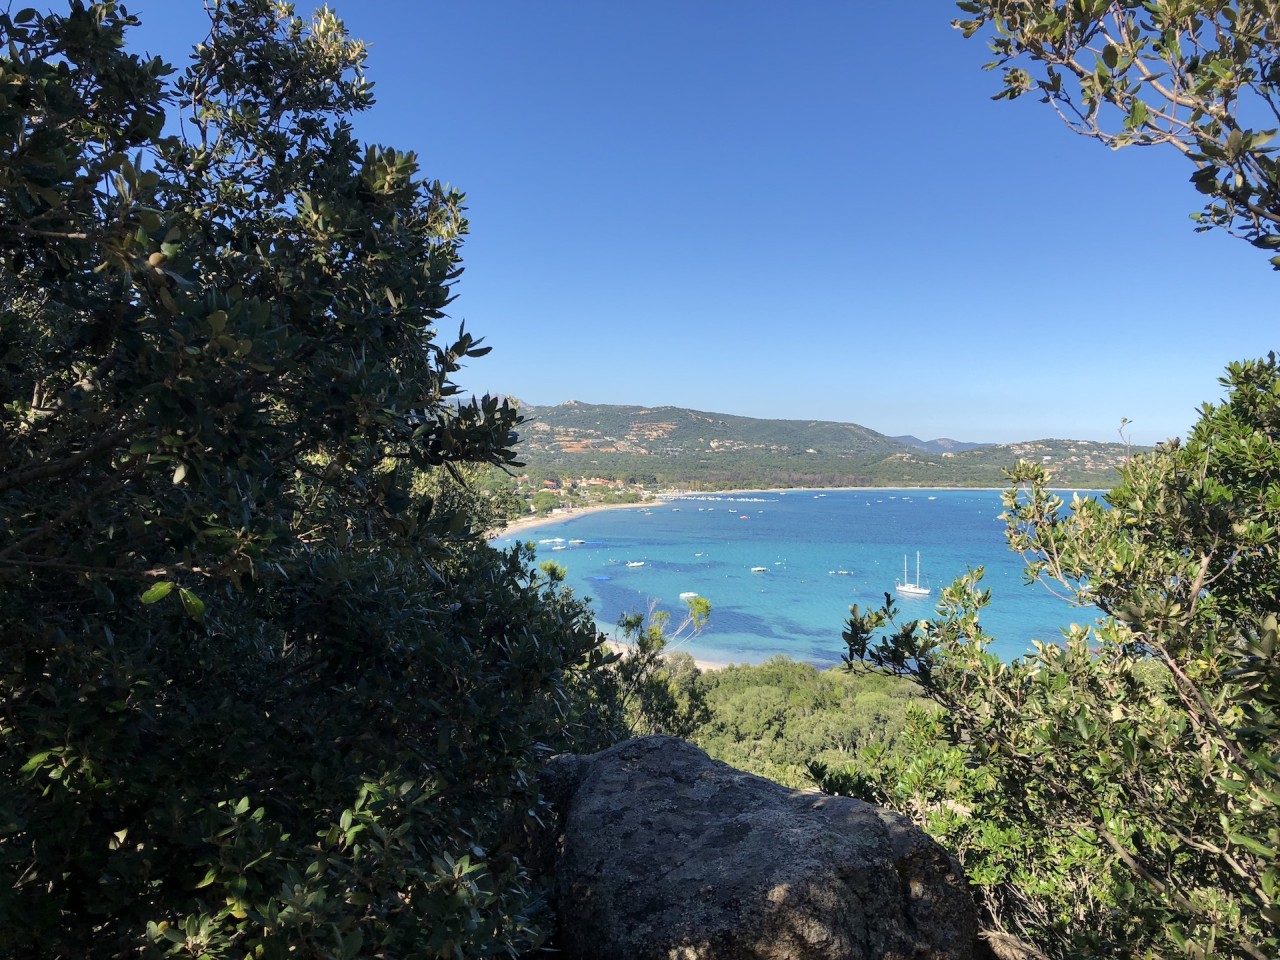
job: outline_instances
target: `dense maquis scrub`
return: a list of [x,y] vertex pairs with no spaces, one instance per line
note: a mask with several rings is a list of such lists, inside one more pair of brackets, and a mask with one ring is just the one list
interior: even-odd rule
[[660,733],[686,737],[714,758],[793,788],[812,788],[814,766],[844,769],[867,750],[893,753],[897,749],[912,708],[928,703],[913,685],[888,673],[849,674],[837,668],[825,671],[780,655],[757,665],[736,665],[716,670],[700,670],[688,653],[666,653],[665,622],[648,622],[627,634],[634,645],[616,668],[621,676],[626,720],[636,734]]
[[534,568],[525,549],[500,555],[469,536],[493,520],[459,481],[475,465],[510,464],[515,412],[491,399],[458,404],[451,378],[465,359],[485,352],[469,334],[439,339],[466,227],[459,194],[421,178],[414,156],[356,142],[349,117],[371,103],[362,47],[328,11],[305,23],[269,0],[214,2],[211,31],[184,72],[124,51],[131,20],[116,3],[74,3],[62,14],[0,13],[0,827],[0,956],[322,957],[516,954],[539,940],[538,903],[512,841],[539,806],[532,775],[548,749],[608,738],[617,707],[596,668],[604,658],[590,613]]
[[910,704],[922,702],[913,686],[887,674],[850,675],[837,669],[825,671],[779,656],[755,666],[745,665],[701,673],[701,692],[708,716],[690,738],[715,758],[797,789],[813,787],[809,764],[844,765],[868,748],[894,751],[906,724]]
[[826,785],[914,813],[965,862],[996,928],[1022,936],[1050,956],[1206,956],[1268,958],[1280,955],[1280,537],[1280,374],[1273,356],[1229,367],[1225,402],[1207,406],[1187,439],[1133,458],[1103,504],[1086,499],[1067,506],[1047,489],[1048,477],[1039,466],[1022,465],[1005,500],[1010,544],[1028,557],[1030,575],[1102,610],[1098,623],[1010,665],[992,656],[977,616],[986,600],[978,571],[943,591],[937,620],[902,624],[886,636],[893,610],[853,611],[845,636],[850,661],[910,676],[943,710],[913,717],[907,754],[870,756],[848,771],[827,771]]

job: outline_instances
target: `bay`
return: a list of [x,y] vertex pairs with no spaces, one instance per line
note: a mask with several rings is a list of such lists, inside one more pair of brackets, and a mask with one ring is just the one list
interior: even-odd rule
[[800,490],[698,495],[658,501],[644,507],[591,512],[551,521],[493,541],[499,547],[524,539],[536,542],[539,561],[552,560],[567,570],[566,582],[578,595],[590,598],[598,619],[607,630],[623,613],[666,610],[677,623],[686,607],[680,593],[696,593],[710,600],[713,612],[705,632],[678,647],[701,660],[756,664],[778,653],[825,668],[839,662],[844,646],[840,635],[851,604],[878,605],[902,577],[904,555],[914,582],[916,550],[920,552],[922,579],[933,590],[927,598],[894,597],[902,620],[932,616],[942,588],[970,568],[983,567],[993,600],[980,617],[985,630],[996,638],[991,651],[1008,661],[1030,650],[1031,641],[1058,642],[1069,623],[1091,621],[1096,611],[1071,605],[1041,586],[1024,583],[1025,562],[1006,547],[998,490],[860,489],[837,491]]

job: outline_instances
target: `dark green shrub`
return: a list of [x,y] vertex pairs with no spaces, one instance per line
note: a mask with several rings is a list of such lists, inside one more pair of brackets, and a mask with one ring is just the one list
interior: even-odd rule
[[589,611],[533,570],[527,550],[499,554],[470,538],[488,519],[439,476],[476,464],[508,464],[515,412],[489,398],[459,405],[451,378],[465,359],[486,353],[469,334],[439,340],[465,230],[461,195],[420,177],[414,156],[356,142],[348,116],[371,103],[361,47],[328,11],[305,23],[267,0],[226,0],[212,6],[212,31],[184,73],[124,51],[130,19],[116,3],[73,3],[65,14],[0,13],[0,789],[0,956],[437,956],[513,954],[538,941],[537,906],[514,841],[539,804],[532,780],[544,752],[573,738],[571,690],[604,659]]

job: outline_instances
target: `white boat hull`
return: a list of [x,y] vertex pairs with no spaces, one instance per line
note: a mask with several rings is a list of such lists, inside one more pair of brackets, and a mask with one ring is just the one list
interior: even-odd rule
[[904,554],[904,571],[902,581],[895,583],[896,592],[903,596],[914,598],[926,597],[930,595],[931,589],[922,585],[920,575],[920,555],[917,551],[917,571],[916,582],[908,581],[907,558]]

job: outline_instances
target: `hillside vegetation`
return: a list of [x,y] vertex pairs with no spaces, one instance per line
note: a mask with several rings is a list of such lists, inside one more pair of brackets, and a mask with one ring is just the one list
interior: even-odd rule
[[523,406],[517,453],[531,476],[539,478],[596,477],[703,489],[759,487],[900,485],[921,486],[1002,486],[1006,471],[1022,458],[1053,465],[1057,482],[1067,486],[1103,489],[1115,481],[1117,468],[1132,451],[1123,444],[1049,439],[1016,444],[930,451],[853,423],[759,419],[666,406],[651,407],[568,402],[554,406]]

